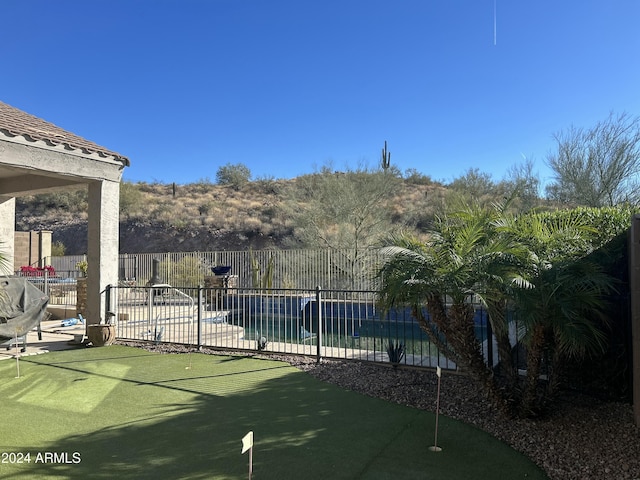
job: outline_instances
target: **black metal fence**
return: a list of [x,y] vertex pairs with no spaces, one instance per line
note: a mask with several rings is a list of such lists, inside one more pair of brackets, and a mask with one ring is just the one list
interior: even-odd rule
[[77,279],[80,275],[79,270],[59,272],[52,276],[46,269],[38,272],[20,271],[14,273],[14,275],[26,278],[33,284],[49,296],[49,305],[67,305],[74,308],[77,302]]
[[[240,350],[263,350],[268,352],[305,355],[328,358],[353,359],[383,362],[394,361],[406,365],[456,369],[456,364],[444,357],[411,315],[409,309],[399,308],[384,312],[377,309],[375,291],[304,289],[209,288],[143,287],[121,285],[110,287],[106,292],[115,323],[117,337],[121,339],[141,340]],[[477,335],[488,354],[486,316],[482,311],[477,314]],[[394,359],[399,344],[402,344],[402,356]]]
[[[401,307],[382,312],[377,306],[377,292],[369,290],[305,289],[205,288],[144,288],[122,285],[108,289],[114,307],[118,338],[174,343],[239,350],[263,350],[267,352],[297,354],[326,358],[350,359],[381,362],[397,362],[403,365],[449,369],[456,369],[456,363],[444,356],[411,314],[410,309]],[[620,298],[610,330],[610,346],[602,361],[592,364],[587,360],[567,363],[565,384],[583,391],[624,398],[630,395],[630,336],[629,298]],[[493,367],[498,363],[498,351],[487,313],[479,303],[472,302],[476,337],[486,362]],[[519,369],[526,369],[526,359],[520,344],[520,337],[524,333],[512,315],[509,322],[509,337]],[[396,348],[401,344],[401,352]]]
[[[248,351],[262,349],[268,352],[381,362],[397,361],[404,365],[456,369],[456,364],[442,354],[412,316],[409,309],[397,308],[384,313],[377,308],[377,292],[372,290],[268,288],[249,288],[226,283],[220,288],[158,286],[148,287],[132,281],[123,281],[106,289],[108,309],[113,313],[118,338]],[[631,333],[630,296],[626,294],[613,299],[607,352],[595,360],[570,361],[565,365],[566,385],[581,390],[626,400],[631,396]],[[69,306],[64,311],[74,316],[77,298],[76,281],[70,274],[50,278],[46,273],[41,276],[29,276],[30,280],[50,296],[50,305]],[[474,305],[476,334],[486,361],[495,366],[498,360],[497,349],[485,311],[480,305]],[[520,352],[518,322],[513,318],[510,323],[511,346]],[[522,355],[518,367],[527,369]]]

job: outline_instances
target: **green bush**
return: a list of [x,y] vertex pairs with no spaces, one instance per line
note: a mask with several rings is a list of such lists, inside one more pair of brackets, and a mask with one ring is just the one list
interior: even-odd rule
[[186,256],[181,259],[175,261],[171,260],[167,260],[160,263],[160,271],[161,277],[166,278],[168,283],[176,287],[190,287],[194,288],[204,283],[204,272],[202,262],[195,256]]
[[433,179],[429,175],[425,175],[421,173],[415,168],[406,169],[403,177],[406,183],[416,185],[430,185],[434,183]]
[[226,165],[219,167],[216,176],[217,183],[221,185],[227,185],[231,186],[236,190],[240,190],[245,184],[249,182],[251,175],[250,169],[245,165],[241,163],[233,164],[227,163]]
[[64,256],[66,248],[62,241],[57,241],[52,243],[51,248],[51,256]]
[[120,193],[119,202],[120,214],[124,215],[128,217],[132,215],[140,204],[142,199],[142,191],[137,186],[130,182],[123,181],[120,186]]

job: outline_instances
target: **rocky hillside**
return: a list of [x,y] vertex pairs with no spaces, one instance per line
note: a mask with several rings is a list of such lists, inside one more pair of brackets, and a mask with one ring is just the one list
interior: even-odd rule
[[[186,185],[123,182],[121,189],[120,216],[120,252],[125,253],[188,251],[237,250],[294,247],[293,226],[283,207],[290,200],[289,191],[297,184],[295,180],[264,180],[252,181],[237,189],[227,185],[217,185],[206,180]],[[64,246],[65,254],[81,254],[87,251],[87,194],[85,190],[70,192],[59,192],[19,198],[16,205],[17,230],[51,230],[53,242]],[[394,198],[389,204],[394,224],[422,227],[432,217],[436,203],[441,201],[444,188],[436,183],[424,184],[402,181]]]

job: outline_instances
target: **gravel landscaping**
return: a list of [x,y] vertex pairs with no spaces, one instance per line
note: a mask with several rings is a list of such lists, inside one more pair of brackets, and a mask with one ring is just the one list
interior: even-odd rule
[[[466,376],[443,371],[441,382],[440,413],[476,426],[504,441],[525,454],[544,469],[551,480],[640,480],[640,430],[634,423],[631,404],[608,402],[575,393],[567,393],[559,401],[554,413],[542,419],[528,420],[508,418],[493,408],[475,384]],[[389,366],[362,362],[323,360],[319,365],[313,358],[281,355],[265,355],[265,358],[285,361],[319,379],[363,394],[419,409],[435,411],[437,386],[437,377],[433,370],[408,368],[393,369]],[[151,351],[172,352],[187,351],[186,347],[177,345],[142,345]],[[239,354],[234,352],[205,349],[202,353]]]

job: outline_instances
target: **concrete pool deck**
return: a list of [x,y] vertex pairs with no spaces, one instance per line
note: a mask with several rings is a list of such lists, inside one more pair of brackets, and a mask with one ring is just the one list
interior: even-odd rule
[[[81,342],[85,333],[85,325],[80,323],[69,327],[63,327],[60,320],[49,320],[41,322],[41,339],[35,329],[27,334],[26,348],[24,352],[14,346],[8,349],[4,345],[0,345],[0,359],[15,359],[17,353],[22,357],[69,349],[86,348],[86,344]],[[256,341],[243,338],[243,328],[223,323],[221,324],[207,324],[203,330],[203,347],[251,351],[256,349]],[[370,351],[358,348],[323,346],[320,353],[323,358],[347,359],[364,361],[389,362],[385,351]],[[269,341],[264,353],[279,353],[312,356],[317,356],[317,346],[312,342],[291,343],[287,342]],[[145,321],[120,322],[117,328],[120,332],[119,338],[123,340],[153,341],[153,337],[144,334],[151,324]],[[194,326],[186,320],[166,329],[164,342],[191,343],[196,340]],[[440,365],[447,369],[455,369],[456,365],[442,356],[421,356],[408,353],[402,363],[404,365],[434,367]],[[136,333],[128,336],[127,333]]]
[[17,352],[21,357],[35,355],[56,351],[78,348],[84,348],[83,344],[75,341],[78,335],[83,335],[85,330],[84,324],[80,324],[70,327],[61,327],[61,320],[50,320],[41,322],[41,339],[35,329],[28,332],[25,351],[21,352],[21,346],[11,346],[8,350],[6,345],[0,345],[0,360],[15,358]]

